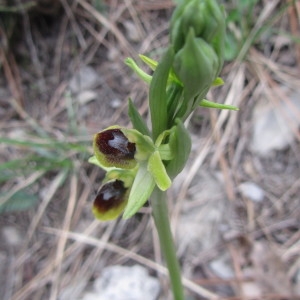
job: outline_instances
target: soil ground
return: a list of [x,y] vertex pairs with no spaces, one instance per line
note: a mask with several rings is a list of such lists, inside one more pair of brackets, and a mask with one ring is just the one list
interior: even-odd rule
[[[142,114],[147,118],[147,86],[141,82],[123,62],[128,55],[138,60],[139,52],[157,60],[168,43],[168,24],[174,5],[172,1],[142,0],[76,1],[18,0],[0,4],[0,140],[1,203],[7,203],[0,216],[0,298],[4,300],[79,299],[88,291],[105,266],[142,264],[152,275],[159,278],[162,286],[160,299],[171,299],[167,280],[161,269],[151,262],[163,264],[149,206],[145,207],[133,219],[104,223],[94,220],[91,211],[93,199],[104,175],[102,171],[86,162],[92,154],[91,142],[93,134],[113,124],[130,126],[127,114],[127,99],[132,98]],[[243,23],[243,15],[233,18],[239,4],[235,1],[223,1],[228,15],[228,30],[233,38],[227,50],[228,57],[221,75],[226,84],[209,92],[208,98],[214,101],[239,106],[239,112],[221,111],[200,108],[187,123],[193,139],[193,150],[187,167],[177,179],[169,192],[170,215],[185,281],[186,293],[193,299],[207,299],[205,291],[209,291],[219,299],[283,299],[292,300],[300,299],[300,150],[299,144],[300,88],[300,6],[298,1],[256,1],[247,28],[238,27]],[[266,122],[265,113],[274,111],[284,119],[286,140],[273,144],[274,137],[282,137],[271,117]],[[266,127],[256,127],[265,121]]]

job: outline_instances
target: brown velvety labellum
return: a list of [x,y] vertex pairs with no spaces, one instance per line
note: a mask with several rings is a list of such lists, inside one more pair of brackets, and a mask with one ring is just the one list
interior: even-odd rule
[[125,135],[124,135],[120,129],[109,129],[97,134],[96,141],[96,143],[99,149],[103,154],[121,159],[133,159],[135,154],[136,148],[134,143],[129,142]]
[[125,194],[127,189],[124,186],[123,182],[119,180],[116,180],[112,182],[109,182],[103,185],[97,195],[94,201],[94,207],[99,211],[104,213],[112,209],[117,207],[125,200],[124,197]]

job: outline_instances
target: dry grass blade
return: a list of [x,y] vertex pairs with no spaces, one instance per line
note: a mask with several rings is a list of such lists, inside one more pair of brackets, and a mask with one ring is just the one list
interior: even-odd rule
[[[67,239],[65,236],[61,236],[58,242],[56,252],[56,256],[54,262],[55,265],[57,266],[51,291],[49,300],[53,300],[57,299],[58,294],[59,290],[59,285],[61,281],[61,274],[62,264],[64,256],[64,250],[66,245]],[[65,232],[70,229],[71,221],[73,215],[77,197],[78,178],[76,173],[74,173],[71,179],[70,186],[70,194],[67,208],[62,228]]]
[[[91,237],[86,236],[86,235],[58,230],[51,228],[45,228],[45,232],[52,234],[56,234],[60,236],[64,236],[75,241],[86,244],[105,249],[110,251],[132,259],[139,263],[144,265],[167,276],[168,272],[166,268],[154,262],[131,251],[125,249],[113,244],[101,241]],[[183,283],[185,287],[196,293],[200,296],[209,298],[210,299],[215,300],[219,299],[219,296],[207,290],[187,279],[183,277]]]
[[112,23],[93,7],[87,2],[83,0],[78,0],[78,3],[88,12],[101,24],[105,27],[109,29],[116,37],[118,40],[120,44],[121,48],[125,50],[127,55],[135,56],[135,52],[134,50],[128,42],[120,30]]
[[[174,6],[174,1],[115,0],[111,1],[68,0],[44,1],[34,0],[27,5],[22,1],[14,1],[19,5],[7,6],[9,12],[0,7],[2,45],[0,59],[3,67],[0,79],[0,134],[4,142],[0,149],[0,158],[3,163],[0,182],[9,193],[1,194],[0,204],[24,189],[41,201],[26,212],[4,213],[0,217],[0,294],[8,300],[55,299],[82,299],[107,265],[142,264],[165,284],[160,296],[164,300],[168,295],[167,275],[155,233],[151,239],[150,207],[145,207],[137,217],[127,222],[100,223],[94,220],[91,211],[92,201],[103,177],[103,172],[85,163],[92,152],[92,134],[114,123],[130,127],[126,113],[127,98],[131,97],[142,115],[147,116],[146,87],[123,65],[123,58],[141,53],[157,59],[168,42],[169,17]],[[297,101],[292,100],[291,95],[299,98],[300,75],[299,28],[300,3],[293,1],[260,1],[224,2],[231,28],[240,43],[234,59],[225,63],[222,75],[226,85],[212,90],[208,96],[209,100],[239,106],[240,112],[197,110],[188,123],[194,146],[189,164],[182,174],[176,179],[170,192],[172,227],[177,239],[185,288],[196,298],[237,300],[272,299],[299,299],[299,197],[300,134],[294,124],[300,117]],[[254,124],[253,113],[263,101],[274,110],[284,103],[292,115],[279,111],[280,116],[292,130],[292,138],[286,147],[262,157],[251,148]],[[85,67],[97,75],[97,82],[85,89],[73,91],[70,83]],[[264,196],[257,202],[240,192],[240,185],[249,182],[256,185]],[[21,244],[12,245],[13,235],[5,235],[7,228],[12,227],[21,238]],[[179,233],[186,221],[192,219],[184,233],[187,243],[182,241]],[[7,15],[16,19],[13,27],[2,26]],[[215,227],[203,219],[222,215]],[[28,155],[29,159],[22,164],[26,170],[19,170],[16,165]],[[15,169],[6,170],[4,166],[12,159]],[[243,11],[245,5],[256,2],[253,10]],[[216,195],[221,199],[221,204],[213,202]],[[270,252],[275,252],[276,260],[270,259]],[[137,40],[131,40],[130,27]],[[273,271],[277,262],[283,268]],[[228,270],[227,277],[218,271]],[[210,179],[215,186],[210,192]],[[88,76],[83,72],[83,79],[88,81]],[[255,252],[260,246],[263,252]]]
[[22,190],[28,186],[32,184],[42,177],[45,173],[45,171],[36,171],[28,177],[28,178],[21,182],[12,189],[5,195],[0,197],[0,205],[1,205],[7,202],[10,198],[18,192]]

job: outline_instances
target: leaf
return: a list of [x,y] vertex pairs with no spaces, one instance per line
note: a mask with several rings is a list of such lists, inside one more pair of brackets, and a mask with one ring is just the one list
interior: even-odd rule
[[176,121],[177,125],[172,128],[172,132],[170,136],[170,140],[169,143],[171,151],[174,155],[174,159],[167,164],[166,169],[170,177],[173,178],[177,176],[182,170],[185,166],[189,156],[191,149],[191,139],[189,133],[182,122],[178,118]]
[[128,114],[130,119],[132,123],[134,128],[144,135],[146,135],[150,136],[151,134],[148,128],[143,119],[139,113],[131,99],[129,97],[128,110]]
[[155,182],[152,176],[148,171],[146,162],[141,163],[129,195],[128,203],[125,209],[123,216],[124,219],[127,219],[133,216],[146,202],[150,196],[155,186]]
[[202,100],[201,100],[199,105],[203,107],[211,108],[224,109],[232,110],[237,111],[239,110],[239,108],[235,106],[223,104],[217,103],[204,99]]
[[153,177],[157,186],[158,186],[160,190],[165,191],[171,186],[172,182],[168,175],[168,174],[162,161],[160,155],[159,151],[155,151],[150,157],[148,163],[148,170],[151,174]]
[[[28,209],[35,205],[38,201],[39,200],[37,196],[31,194],[24,191],[20,191],[16,193],[7,201],[6,201],[2,204],[0,204],[0,213],[12,212],[23,211]],[[1,192],[0,197],[6,197],[7,193],[2,193]]]
[[166,89],[169,72],[173,61],[174,55],[174,51],[170,47],[163,57],[161,61],[155,71],[150,85],[149,94],[149,104],[151,116],[152,125],[152,129],[153,139],[156,140],[160,133],[166,129],[167,125],[168,118],[167,105],[167,98]]

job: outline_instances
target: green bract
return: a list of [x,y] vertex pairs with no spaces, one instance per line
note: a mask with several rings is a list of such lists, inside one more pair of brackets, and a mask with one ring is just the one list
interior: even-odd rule
[[222,10],[217,4],[215,0],[191,0],[189,1],[183,1],[176,9],[173,14],[171,21],[171,42],[175,52],[174,63],[173,65],[175,73],[183,85],[184,91],[184,99],[175,117],[185,119],[196,108],[199,103],[206,95],[211,85],[218,84],[218,76],[223,64],[223,52],[225,35],[225,31],[224,15]]
[[200,38],[196,38],[193,30],[191,27],[185,45],[176,53],[174,61],[174,69],[178,77],[184,85],[184,100],[186,104],[183,111],[176,117],[182,117],[194,109],[194,99],[199,98],[201,99],[205,97],[212,83],[217,78],[218,62],[218,58],[211,45],[210,45]]
[[175,10],[172,16],[170,29],[171,33],[170,32],[171,43],[173,46],[176,54],[185,45],[188,34],[191,28],[193,29],[196,37],[201,38],[206,42],[211,45],[219,58],[219,67],[217,71],[219,73],[223,63],[223,52],[225,36],[225,23],[224,12],[215,0],[190,0],[186,1],[183,1]]

